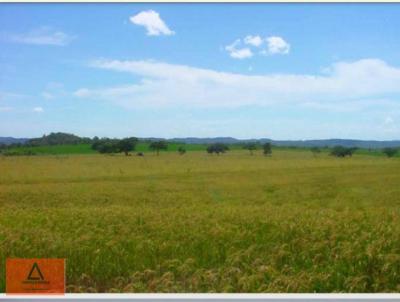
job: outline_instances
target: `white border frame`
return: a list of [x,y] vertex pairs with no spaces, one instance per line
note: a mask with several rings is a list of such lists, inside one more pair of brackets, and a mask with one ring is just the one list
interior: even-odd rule
[[[245,299],[260,300],[258,299],[267,300],[271,299],[282,300],[302,300],[300,299],[315,300],[319,299],[328,300],[361,300],[359,299],[370,300],[375,299],[395,301],[400,301],[400,293],[369,293],[357,294],[347,293],[321,294],[317,293],[297,294],[290,294],[286,293],[278,294],[244,294],[240,293],[228,294],[196,294],[192,293],[178,294],[157,294],[153,293],[149,294],[138,293],[120,294],[110,294],[106,293],[92,294],[71,294],[67,293],[64,295],[8,295],[4,293],[0,293],[0,300],[6,299],[25,300],[46,300],[51,299],[55,300],[72,299],[96,299],[100,300],[107,299],[116,299],[120,300],[131,299],[160,300],[158,299],[177,300],[186,299],[190,300],[207,299],[212,299],[219,300],[223,299],[238,300]],[[100,3],[130,3],[134,4],[155,3],[186,3],[190,4],[195,3],[218,3],[235,4],[246,3],[246,4],[257,3],[280,4],[278,3],[307,4],[313,3],[317,4],[334,3],[364,4],[373,3],[377,4],[394,3],[400,3],[400,0],[386,0],[382,1],[376,0],[300,0],[252,0],[248,1],[242,0],[154,0],[119,0],[115,1],[107,0],[63,0],[59,1],[51,0],[0,0],[0,4],[5,3],[12,4],[22,3],[20,4],[49,3],[63,4],[70,3],[89,3],[93,4]]]

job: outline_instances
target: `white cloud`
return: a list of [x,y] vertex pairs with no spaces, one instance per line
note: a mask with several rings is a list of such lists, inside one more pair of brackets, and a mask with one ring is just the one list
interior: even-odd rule
[[[340,62],[332,65],[325,74],[308,75],[304,74],[280,74],[250,75],[222,72],[182,65],[176,65],[152,61],[135,61],[101,60],[92,62],[91,67],[120,72],[127,72],[139,76],[140,80],[128,85],[99,89],[82,88],[76,91],[75,95],[79,97],[111,101],[126,108],[175,106],[202,107],[236,107],[249,105],[270,106],[282,104],[303,105],[311,104],[311,106],[329,104],[338,107],[346,107],[350,101],[354,101],[378,99],[385,95],[400,94],[400,68],[393,67],[381,60],[375,59],[366,59],[353,62]],[[400,105],[399,101],[393,100],[393,104],[398,104],[397,109]]]
[[37,113],[41,113],[45,111],[44,110],[42,107],[35,107],[34,106],[33,111]]
[[[252,50],[261,46],[265,42],[259,35],[247,35],[243,40],[239,39],[236,40],[231,44],[225,47],[231,57],[239,59],[249,58],[253,56],[254,54]],[[278,36],[270,36],[265,39],[267,45],[267,49],[263,50],[258,53],[266,55],[283,54],[288,54],[290,51],[290,44],[282,38]]]
[[282,37],[276,36],[271,36],[266,39],[268,47],[267,52],[263,52],[265,53],[272,54],[288,54],[290,50],[290,44],[285,41]]
[[232,58],[239,59],[243,59],[252,57],[253,55],[252,51],[248,48],[238,48],[238,45],[240,45],[241,41],[242,40],[238,39],[231,44],[225,47],[225,50],[228,51],[228,52]]
[[143,11],[135,15],[130,17],[130,21],[134,24],[145,27],[147,31],[147,35],[153,36],[166,35],[173,35],[174,31],[170,30],[163,20],[160,17],[159,13],[155,11],[151,10],[147,10],[149,11]]
[[47,45],[60,46],[64,46],[70,43],[75,37],[67,34],[63,32],[54,30],[48,27],[41,27],[26,33],[18,34],[12,34],[8,37],[10,41],[17,43],[36,45]]
[[252,51],[248,48],[244,48],[242,49],[237,49],[230,51],[230,56],[233,58],[240,59],[249,58],[253,56],[253,55]]
[[256,36],[249,35],[244,38],[244,43],[247,44],[257,47],[259,47],[263,42],[262,38],[260,36],[256,35]]

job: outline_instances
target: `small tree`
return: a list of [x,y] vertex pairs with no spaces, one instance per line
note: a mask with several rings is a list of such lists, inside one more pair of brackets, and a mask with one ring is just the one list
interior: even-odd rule
[[271,155],[272,153],[272,147],[271,143],[268,142],[264,144],[263,147],[263,151],[264,155]]
[[138,139],[134,137],[129,137],[131,138],[125,138],[121,140],[118,142],[118,146],[119,152],[124,152],[127,157],[130,151],[134,151],[137,143],[138,141]]
[[159,151],[162,150],[167,150],[168,146],[167,142],[163,140],[159,140],[161,141],[155,141],[151,143],[150,142],[149,148],[156,151],[157,155],[159,155]]
[[178,149],[178,153],[181,155],[182,155],[186,153],[186,149],[183,147],[181,145]]
[[226,145],[222,143],[216,143],[211,145],[210,144],[207,148],[207,151],[209,154],[216,153],[218,156],[220,153],[224,153],[229,150],[229,147]]
[[390,158],[396,155],[398,151],[398,149],[394,148],[386,147],[388,148],[384,148],[382,151],[386,156]]
[[250,143],[246,143],[243,147],[243,149],[249,150],[251,156],[252,154],[253,156],[253,151],[257,149],[257,144],[253,142],[248,142]]
[[315,146],[316,147],[313,147],[310,149],[314,156],[314,157],[318,155],[317,154],[321,153],[321,149],[320,148]]

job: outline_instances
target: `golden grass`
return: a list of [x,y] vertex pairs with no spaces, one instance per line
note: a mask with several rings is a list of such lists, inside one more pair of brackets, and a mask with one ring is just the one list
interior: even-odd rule
[[233,151],[220,156],[209,155],[204,152],[190,152],[183,156],[173,153],[135,157],[91,155],[12,157],[0,157],[0,293],[5,291],[4,266],[6,257],[65,257],[67,261],[67,283],[69,292],[384,292],[400,292],[400,160],[358,155],[352,158],[338,159],[322,154],[316,158],[308,151],[281,151],[268,158],[258,154],[251,156],[246,151]]

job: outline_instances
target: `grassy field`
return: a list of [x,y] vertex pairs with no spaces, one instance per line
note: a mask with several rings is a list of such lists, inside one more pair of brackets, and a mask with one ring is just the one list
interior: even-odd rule
[[63,257],[67,259],[67,287],[70,292],[400,292],[400,159],[359,154],[345,159],[333,158],[324,153],[314,158],[310,151],[274,150],[272,158],[262,156],[260,151],[252,157],[245,151],[232,151],[220,156],[194,151],[181,156],[173,152],[166,152],[156,157],[152,152],[143,157],[108,156],[95,154],[75,155],[0,157],[0,292],[5,292],[4,265],[6,257]]

